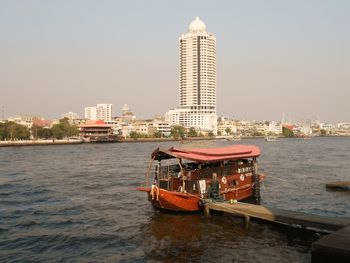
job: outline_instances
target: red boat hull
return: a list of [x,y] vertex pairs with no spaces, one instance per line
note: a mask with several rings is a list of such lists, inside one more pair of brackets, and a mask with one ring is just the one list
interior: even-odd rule
[[200,204],[199,206],[200,201],[200,197],[192,194],[172,191],[169,191],[155,187],[151,188],[138,188],[139,191],[144,191],[148,193],[148,197],[154,207],[161,209],[176,211],[200,211],[201,209]]
[[[187,193],[180,192],[170,191],[153,186],[152,188],[147,188],[141,187],[136,190],[147,192],[149,200],[155,208],[168,210],[175,211],[199,211],[203,209],[200,205],[201,200],[200,196]],[[220,191],[223,196],[224,200],[231,200],[229,199],[241,200],[246,199],[252,196],[252,188],[248,185],[239,191],[230,191],[225,193],[225,191]]]

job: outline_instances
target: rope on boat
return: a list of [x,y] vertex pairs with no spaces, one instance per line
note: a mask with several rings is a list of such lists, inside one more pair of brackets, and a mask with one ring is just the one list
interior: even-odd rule
[[299,187],[291,183],[289,182],[291,181],[286,180],[276,177],[269,175],[268,176],[269,178],[273,178],[281,181],[297,189],[301,189]]

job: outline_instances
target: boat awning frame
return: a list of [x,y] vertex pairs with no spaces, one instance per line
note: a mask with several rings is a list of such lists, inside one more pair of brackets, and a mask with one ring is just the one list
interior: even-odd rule
[[152,159],[160,161],[166,159],[176,158],[206,163],[209,162],[216,162],[220,161],[233,160],[258,157],[261,153],[259,147],[251,145],[234,145],[225,147],[217,148],[178,148],[172,147],[168,149],[164,149],[158,148],[152,153]]

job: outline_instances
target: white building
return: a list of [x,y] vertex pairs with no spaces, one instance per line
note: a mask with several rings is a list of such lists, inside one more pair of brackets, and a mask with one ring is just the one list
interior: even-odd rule
[[92,120],[97,120],[97,114],[96,107],[85,107],[85,119]]
[[85,107],[85,119],[94,120],[112,121],[112,104],[97,104],[97,106],[95,107]]
[[9,117],[7,120],[7,121],[12,122],[14,122],[21,125],[25,126],[30,129],[32,126],[35,120],[41,120],[42,118],[38,116],[24,115],[17,115],[14,117]]
[[155,119],[154,121],[153,119],[153,126],[156,130],[158,132],[162,134],[162,136],[170,136],[171,130],[171,125],[170,127],[169,122],[164,121]]
[[[229,133],[236,134],[237,132],[237,127],[235,122],[234,121],[226,120],[225,121],[221,121],[218,125],[217,129],[218,129],[219,134],[229,136],[227,135],[231,135]],[[229,132],[228,134],[228,130]]]
[[132,131],[142,134],[147,135],[152,135],[156,130],[153,126],[153,125],[152,121],[148,120],[136,120],[138,121],[134,121],[131,125],[132,127]]
[[337,126],[337,128],[344,129],[350,129],[350,123],[344,122],[340,123],[338,123]]
[[320,125],[320,129],[324,130],[328,132],[329,132],[333,129],[334,129],[335,126],[333,124],[325,123],[321,123]]
[[267,132],[268,132],[276,134],[282,134],[282,127],[281,123],[274,121],[270,121],[268,124]]
[[72,112],[68,112],[68,113],[63,114],[62,113],[61,118],[67,118],[71,121],[75,120],[76,119],[80,119],[80,116],[76,113]]
[[182,125],[187,128],[192,127],[205,131],[213,131],[216,135],[217,127],[216,102],[216,39],[213,34],[206,32],[206,25],[197,17],[189,26],[189,32],[180,36],[179,41],[179,108],[171,110],[166,113],[166,119],[171,125],[178,124]]
[[112,104],[97,104],[96,110],[97,114],[97,118],[100,120],[109,121],[112,119]]

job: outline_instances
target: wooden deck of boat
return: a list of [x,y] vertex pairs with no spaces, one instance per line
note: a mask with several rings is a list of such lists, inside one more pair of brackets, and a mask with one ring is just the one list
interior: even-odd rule
[[282,209],[270,208],[258,205],[249,204],[240,202],[231,204],[226,202],[216,202],[209,200],[203,200],[204,206],[204,212],[208,217],[210,214],[210,210],[224,212],[245,217],[246,227],[250,226],[249,225],[250,218],[254,218],[267,221],[289,225],[298,225],[302,227],[336,232],[325,236],[314,243],[313,242],[312,255],[312,262],[350,262],[350,218],[341,218],[315,215],[299,212],[286,210]]

